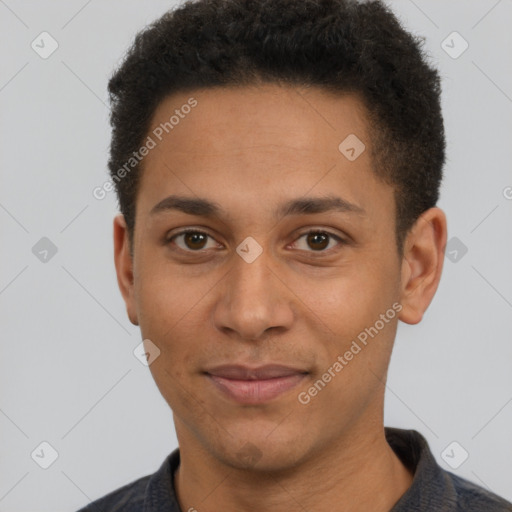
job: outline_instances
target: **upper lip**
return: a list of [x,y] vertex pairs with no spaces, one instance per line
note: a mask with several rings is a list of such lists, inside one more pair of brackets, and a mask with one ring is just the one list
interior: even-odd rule
[[223,365],[215,367],[206,371],[207,374],[224,378],[238,380],[253,380],[268,379],[308,373],[307,371],[300,369],[282,365],[271,364],[255,367],[250,367],[242,365]]

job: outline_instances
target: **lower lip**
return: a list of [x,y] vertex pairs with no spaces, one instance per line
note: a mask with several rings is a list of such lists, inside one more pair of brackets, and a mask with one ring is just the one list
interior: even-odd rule
[[304,378],[306,374],[297,374],[269,379],[255,380],[241,380],[229,379],[208,374],[207,375],[217,388],[230,398],[240,403],[249,404],[260,404],[271,400],[275,398],[298,385]]

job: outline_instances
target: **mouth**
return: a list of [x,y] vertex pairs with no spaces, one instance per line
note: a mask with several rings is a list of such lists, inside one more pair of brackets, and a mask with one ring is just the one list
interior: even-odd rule
[[278,365],[267,365],[254,368],[238,365],[224,365],[209,370],[204,373],[212,384],[226,397],[238,403],[252,405],[268,402],[287,392],[298,385],[309,373],[304,370]]

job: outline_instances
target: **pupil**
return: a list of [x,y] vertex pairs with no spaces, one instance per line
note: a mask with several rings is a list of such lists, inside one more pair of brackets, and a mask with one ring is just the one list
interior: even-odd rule
[[319,243],[320,247],[317,245],[316,249],[324,249],[328,244],[328,236],[324,234],[314,233],[308,236],[308,243],[312,244],[314,249],[315,249],[314,245]]
[[200,247],[195,246],[198,242],[200,246],[204,241],[205,235],[204,235],[200,233],[188,233],[186,236],[187,245],[191,246],[191,248],[202,248]]

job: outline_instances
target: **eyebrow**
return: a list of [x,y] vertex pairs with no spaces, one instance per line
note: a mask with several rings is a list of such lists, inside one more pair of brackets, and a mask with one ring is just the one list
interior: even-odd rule
[[[361,207],[348,201],[336,196],[326,196],[324,197],[306,197],[290,200],[283,204],[275,211],[274,216],[280,218],[287,216],[302,214],[313,214],[322,213],[333,211],[356,214],[362,216],[366,215],[365,210]],[[221,217],[224,211],[219,204],[203,198],[194,198],[183,196],[171,195],[162,200],[151,209],[150,216],[164,212],[176,210],[190,215],[208,217]]]

